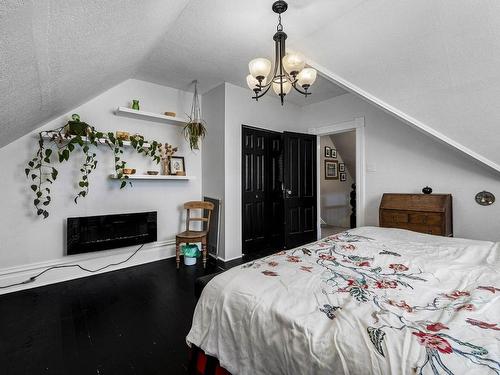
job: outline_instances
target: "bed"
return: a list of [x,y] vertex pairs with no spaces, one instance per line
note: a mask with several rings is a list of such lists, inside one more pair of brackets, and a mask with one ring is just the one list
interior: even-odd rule
[[363,227],[338,234],[304,246],[274,254],[229,270],[212,279],[205,288],[195,310],[192,327],[187,337],[188,344],[202,349],[206,354],[217,358],[221,366],[234,375],[281,374],[500,374],[500,243],[431,236],[398,229]]

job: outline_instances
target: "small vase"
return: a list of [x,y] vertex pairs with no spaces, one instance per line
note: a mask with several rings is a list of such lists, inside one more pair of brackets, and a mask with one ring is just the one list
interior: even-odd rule
[[132,102],[132,106],[131,108],[135,110],[140,110],[139,101],[140,100],[133,100]]

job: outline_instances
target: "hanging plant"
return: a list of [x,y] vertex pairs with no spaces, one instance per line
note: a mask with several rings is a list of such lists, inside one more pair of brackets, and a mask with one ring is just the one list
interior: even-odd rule
[[[77,199],[86,197],[89,192],[89,175],[96,169],[98,162],[96,158],[97,154],[92,151],[92,146],[106,145],[114,152],[115,174],[120,183],[120,189],[124,188],[127,184],[128,175],[122,173],[127,164],[121,157],[123,153],[123,140],[116,138],[112,132],[105,133],[98,131],[93,127],[82,121],[76,113],[65,126],[51,130],[38,132],[38,149],[35,155],[28,163],[25,169],[26,176],[30,181],[30,187],[34,194],[33,204],[38,215],[46,218],[50,215],[47,209],[51,202],[51,187],[57,178],[59,173],[54,165],[56,162],[63,163],[69,160],[71,154],[78,150],[83,153],[83,160],[80,170],[81,174],[78,184],[79,190],[74,199],[75,203],[79,203]],[[161,160],[162,144],[156,141],[145,141],[143,137],[136,137],[131,139],[131,146],[136,152],[150,158],[158,164]],[[53,160],[56,153],[57,159]]]
[[207,132],[206,127],[206,123],[201,117],[201,110],[199,102],[199,98],[197,88],[197,81],[194,81],[195,86],[191,112],[188,116],[189,122],[183,127],[183,133],[185,138],[189,143],[191,150],[198,150],[200,140],[204,138]]

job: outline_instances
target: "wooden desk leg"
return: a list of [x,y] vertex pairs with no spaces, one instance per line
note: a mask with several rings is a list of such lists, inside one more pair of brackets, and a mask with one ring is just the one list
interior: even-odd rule
[[180,265],[180,245],[177,241],[176,243],[176,268],[179,269]]
[[203,268],[206,268],[207,256],[207,251],[206,238],[202,240],[202,244],[203,260]]

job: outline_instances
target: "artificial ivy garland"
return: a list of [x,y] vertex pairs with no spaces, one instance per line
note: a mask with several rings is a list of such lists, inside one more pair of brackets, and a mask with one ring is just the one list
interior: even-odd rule
[[[120,189],[124,188],[127,184],[128,175],[124,174],[123,171],[127,163],[120,158],[123,153],[123,141],[116,138],[112,132],[104,133],[85,123],[80,121],[79,115],[74,114],[68,124],[60,128],[38,132],[38,149],[34,158],[29,161],[25,171],[26,176],[30,181],[30,187],[35,195],[33,202],[36,209],[37,215],[47,218],[50,213],[46,210],[51,202],[51,186],[57,178],[58,170],[53,166],[55,153],[57,153],[57,162],[63,163],[69,160],[71,153],[79,149],[84,153],[83,162],[80,169],[81,175],[78,185],[80,189],[74,199],[76,204],[80,197],[86,197],[89,192],[89,176],[97,166],[96,153],[91,151],[91,146],[97,146],[103,143],[114,151],[115,174],[120,181]],[[135,137],[130,139],[131,147],[139,153],[151,158],[159,165],[162,158],[162,144],[156,141],[146,141],[141,137]],[[49,146],[46,145],[45,139],[49,141]]]

